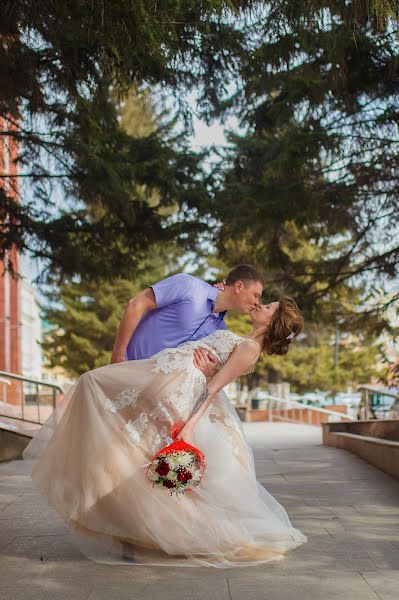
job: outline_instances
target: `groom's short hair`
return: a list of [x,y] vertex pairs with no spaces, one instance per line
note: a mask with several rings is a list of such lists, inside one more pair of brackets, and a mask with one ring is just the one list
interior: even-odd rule
[[260,282],[263,287],[265,286],[265,280],[263,276],[254,266],[247,264],[242,264],[235,267],[230,271],[225,280],[226,285],[232,285],[238,281],[242,281],[246,285],[256,282]]

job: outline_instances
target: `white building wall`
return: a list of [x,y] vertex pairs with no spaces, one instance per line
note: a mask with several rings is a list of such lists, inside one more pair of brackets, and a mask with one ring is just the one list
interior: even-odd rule
[[40,345],[42,338],[42,331],[39,306],[35,297],[35,289],[23,278],[20,282],[20,306],[21,328],[21,364],[22,374],[27,377],[42,380],[42,349]]

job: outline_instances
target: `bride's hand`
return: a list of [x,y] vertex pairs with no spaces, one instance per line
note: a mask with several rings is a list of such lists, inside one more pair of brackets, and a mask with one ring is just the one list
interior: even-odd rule
[[193,445],[193,429],[190,425],[186,424],[179,433],[176,437],[175,440],[181,440],[191,445]]
[[217,361],[216,357],[202,348],[195,349],[193,362],[195,367],[199,369],[202,372],[206,379],[210,378],[215,374],[216,370]]
[[226,283],[225,279],[223,279],[222,282],[218,282],[214,284],[213,283],[213,287],[215,287],[219,290],[224,291],[225,287],[224,287]]

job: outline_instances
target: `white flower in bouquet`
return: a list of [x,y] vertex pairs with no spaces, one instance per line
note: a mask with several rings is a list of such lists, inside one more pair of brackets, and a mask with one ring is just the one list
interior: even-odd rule
[[193,469],[191,470],[192,476],[192,481],[200,481],[201,477],[201,473],[199,469]]
[[191,453],[187,452],[184,452],[178,456],[178,462],[179,466],[187,466],[193,461],[193,457]]
[[179,466],[178,457],[175,455],[171,455],[170,453],[165,459],[165,461],[173,471],[174,470]]
[[151,470],[149,470],[148,475],[148,479],[149,477],[150,481],[157,482],[159,479],[159,475],[155,472]]
[[170,470],[166,476],[166,478],[169,480],[176,481],[177,479],[177,475],[176,471]]

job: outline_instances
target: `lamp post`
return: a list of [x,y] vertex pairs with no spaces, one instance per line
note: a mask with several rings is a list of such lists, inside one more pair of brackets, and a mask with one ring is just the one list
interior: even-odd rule
[[338,379],[339,352],[339,344],[340,338],[339,325],[340,321],[336,319],[335,337],[334,348],[334,383],[333,396],[332,400],[334,405],[336,404],[336,398]]

